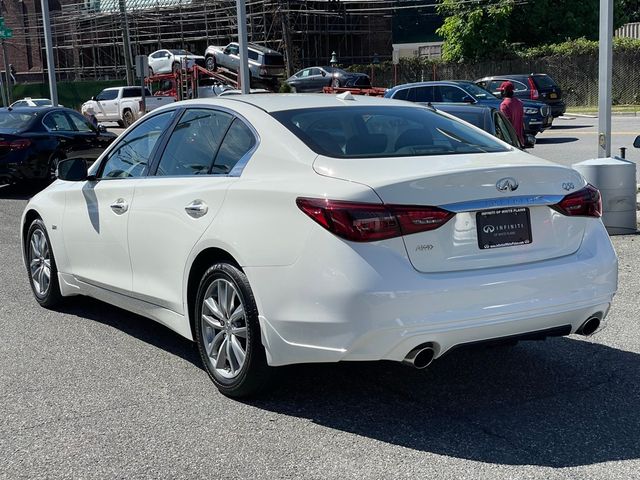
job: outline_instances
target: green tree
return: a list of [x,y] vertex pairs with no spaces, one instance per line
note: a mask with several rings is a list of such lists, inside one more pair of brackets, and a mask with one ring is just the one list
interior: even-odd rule
[[[514,48],[532,47],[582,38],[593,40],[598,38],[600,0],[462,0],[442,0],[438,8],[438,13],[444,17],[444,22],[437,32],[444,38],[443,59],[452,61],[475,60],[490,58],[499,58],[514,52]],[[640,14],[637,10],[639,0],[614,0],[614,29],[631,19],[640,18]]]
[[443,53],[443,59],[448,60],[458,61],[467,60],[475,60],[492,56],[498,56],[504,53],[508,46],[509,41],[510,21],[514,6],[514,0],[481,0],[475,1],[443,0],[438,7],[438,13],[444,17],[444,23],[436,32],[444,38]]
[[[527,46],[535,46],[561,42],[581,38],[597,40],[599,35],[599,10],[600,0],[537,0],[514,7],[511,17],[511,31],[508,39],[513,43],[520,43]],[[628,11],[632,9],[632,0],[614,0],[614,28],[618,28],[628,20]]]

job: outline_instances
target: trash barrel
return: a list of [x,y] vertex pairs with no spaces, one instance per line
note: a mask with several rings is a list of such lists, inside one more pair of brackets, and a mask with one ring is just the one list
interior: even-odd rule
[[610,235],[636,233],[637,229],[636,210],[636,196],[637,192],[636,173],[636,164],[631,161],[618,158],[597,158],[573,164],[573,168],[583,175],[586,180],[600,190],[602,197],[603,211],[602,220]]

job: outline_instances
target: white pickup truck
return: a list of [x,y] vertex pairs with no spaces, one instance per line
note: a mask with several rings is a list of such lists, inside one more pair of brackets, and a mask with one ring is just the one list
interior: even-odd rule
[[[107,88],[82,105],[81,110],[82,114],[91,113],[95,115],[98,122],[118,122],[119,126],[127,127],[131,125],[134,121],[141,117],[141,87],[129,86],[124,87],[117,87]],[[175,97],[171,96],[152,96],[149,90],[145,89],[146,112],[175,101]]]

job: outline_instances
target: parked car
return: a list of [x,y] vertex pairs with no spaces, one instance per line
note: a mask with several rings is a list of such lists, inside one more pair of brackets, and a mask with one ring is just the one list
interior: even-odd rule
[[532,148],[535,144],[535,137],[529,134],[525,140],[526,144],[522,145],[512,124],[500,110],[494,107],[478,105],[444,104],[439,104],[436,110],[446,112],[479,128],[502,140],[516,148]]
[[187,50],[175,49],[163,49],[151,53],[148,57],[149,75],[176,72],[182,68],[183,61],[186,61],[186,67],[191,69],[194,65],[205,66],[205,58],[199,55],[195,55]]
[[508,75],[501,75],[485,77],[474,81],[477,85],[499,96],[499,88],[503,81],[509,81],[513,83],[515,88],[514,95],[522,100],[528,99],[540,101],[546,103],[550,108],[552,116],[555,118],[564,114],[566,110],[566,105],[562,98],[562,91],[559,85],[547,74],[535,74]]
[[0,109],[0,183],[5,184],[37,180],[42,181],[52,181],[59,161],[64,159],[78,157],[95,160],[116,137],[113,133],[95,127],[76,111],[61,107],[18,107],[10,109]]
[[[251,79],[256,79],[271,82],[284,76],[285,66],[283,55],[276,51],[259,45],[248,43],[248,56],[249,72]],[[210,46],[206,49],[205,56],[205,60],[206,68],[211,71],[216,71],[218,67],[223,67],[238,73],[240,63],[239,50],[239,44],[233,42],[224,47],[214,46]]]
[[325,66],[321,67],[312,67],[301,70],[286,80],[286,83],[291,86],[293,92],[322,92],[324,87],[347,87],[370,88],[371,84],[369,76],[365,74],[348,72],[336,67]]
[[[50,99],[42,98],[37,98],[25,97],[25,98],[18,100],[14,102],[10,105],[11,108],[22,107],[27,107],[48,106],[52,106],[52,103]],[[63,106],[62,104],[57,106]]]
[[37,302],[49,308],[71,295],[88,295],[154,319],[196,343],[206,371],[222,393],[232,396],[250,395],[266,385],[274,366],[314,362],[393,360],[422,369],[456,346],[478,342],[595,332],[604,320],[617,288],[617,258],[600,217],[600,194],[576,171],[511,148],[485,132],[424,106],[346,93],[341,95],[255,95],[180,102],[152,112],[119,138],[88,171],[84,162],[71,160],[59,163],[59,180],[29,201],[22,218],[22,242],[28,278]]
[[[128,86],[126,87],[115,87],[107,88],[81,106],[81,110],[84,115],[91,107],[98,122],[116,122],[122,127],[127,127],[134,123],[135,120],[141,117],[141,111],[142,89],[138,86]],[[149,112],[161,106],[175,102],[175,97],[171,96],[152,96],[150,91],[145,88],[145,92],[146,112]]]
[[[465,103],[487,105],[498,109],[502,100],[486,90],[468,81],[431,81],[400,85],[390,89],[385,93],[385,97],[422,103]],[[524,100],[524,126],[525,134],[536,135],[551,126],[553,120],[548,106],[541,102]]]

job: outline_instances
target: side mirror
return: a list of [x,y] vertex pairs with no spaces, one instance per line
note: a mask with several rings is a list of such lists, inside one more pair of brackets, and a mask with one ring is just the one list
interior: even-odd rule
[[535,146],[536,142],[536,138],[535,136],[530,134],[526,134],[525,137],[525,143],[523,147],[524,148],[532,148]]
[[465,103],[474,104],[475,102],[475,101],[472,97],[468,96],[466,96],[462,98],[462,101]]
[[171,56],[171,54],[170,53],[166,53],[165,56],[166,58],[170,58]]
[[103,133],[107,132],[107,128],[102,124],[98,124],[97,126],[98,132]]
[[640,148],[640,135],[635,138],[633,145],[636,148]]
[[58,163],[56,175],[58,179],[68,181],[82,181],[88,179],[88,172],[86,160],[79,158],[75,158],[73,159],[63,160]]

